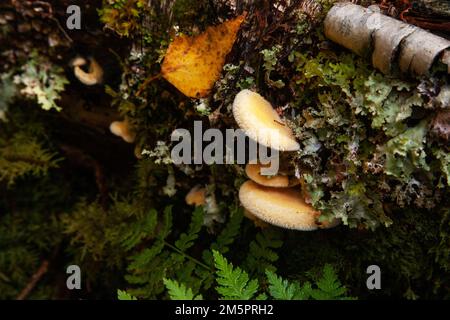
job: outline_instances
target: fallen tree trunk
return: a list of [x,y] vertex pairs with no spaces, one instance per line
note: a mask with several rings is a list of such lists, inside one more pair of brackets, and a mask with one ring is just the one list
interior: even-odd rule
[[[393,72],[394,66],[399,68],[401,72],[419,76],[428,74],[435,61],[440,57],[444,57],[445,53],[450,46],[450,41],[419,28],[363,7],[349,3],[337,3],[329,12],[325,20],[325,35],[331,40],[351,50],[361,56],[371,56],[373,65],[383,73],[388,74]],[[443,63],[447,64],[449,59],[440,59]]]

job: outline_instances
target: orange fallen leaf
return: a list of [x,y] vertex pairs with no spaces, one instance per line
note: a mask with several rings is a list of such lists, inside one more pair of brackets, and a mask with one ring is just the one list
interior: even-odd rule
[[168,48],[161,70],[162,76],[184,94],[189,97],[195,98],[199,98],[207,96],[219,77],[225,61],[226,55],[231,51],[241,24],[245,18],[245,13],[234,19],[225,22],[219,25],[208,27],[206,31],[196,36],[191,37],[183,35],[175,38]]

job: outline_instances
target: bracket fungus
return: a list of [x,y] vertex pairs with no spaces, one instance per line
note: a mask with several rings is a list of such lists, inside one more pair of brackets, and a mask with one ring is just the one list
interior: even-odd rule
[[261,175],[261,167],[267,167],[267,165],[255,164],[247,164],[245,170],[248,177],[255,182],[261,185],[269,187],[277,187],[279,188],[292,187],[299,184],[301,182],[295,177],[292,178],[287,175],[279,174],[272,176]]
[[135,134],[130,127],[130,126],[127,121],[115,121],[110,124],[110,130],[113,134],[122,138],[125,142],[130,143],[134,143],[135,139]]
[[74,69],[74,73],[77,79],[82,83],[86,85],[90,86],[102,83],[103,79],[103,69],[94,58],[89,58],[89,68],[87,73],[80,67],[87,65],[88,62],[83,58],[77,57],[70,63]]
[[247,89],[244,89],[236,95],[233,105],[233,114],[236,121],[240,128],[252,139],[263,145],[276,150],[285,151],[297,151],[300,147],[294,136],[292,131],[281,119],[270,103],[257,93]]

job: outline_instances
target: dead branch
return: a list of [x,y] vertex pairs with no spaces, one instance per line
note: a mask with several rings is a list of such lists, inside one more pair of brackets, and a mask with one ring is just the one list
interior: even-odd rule
[[48,260],[44,260],[37,271],[33,274],[30,280],[26,286],[20,293],[17,297],[16,300],[24,300],[31,292],[35,287],[38,282],[48,270],[49,262]]

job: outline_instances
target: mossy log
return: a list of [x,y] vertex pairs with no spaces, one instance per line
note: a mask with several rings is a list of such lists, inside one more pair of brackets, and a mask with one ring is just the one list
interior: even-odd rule
[[[414,76],[420,76],[428,74],[435,61],[445,53],[450,46],[450,41],[417,27],[392,18],[367,8],[349,3],[338,3],[330,10],[325,20],[325,34],[331,40],[351,50],[361,56],[371,56],[373,65],[382,72],[386,74],[392,73],[396,65],[402,73],[407,73]],[[441,59],[442,63],[447,63],[445,59]]]

